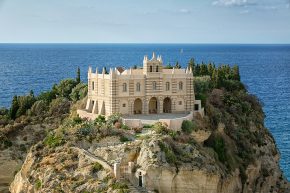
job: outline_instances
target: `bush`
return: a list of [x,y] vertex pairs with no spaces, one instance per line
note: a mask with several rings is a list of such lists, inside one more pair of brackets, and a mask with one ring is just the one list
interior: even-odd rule
[[121,125],[121,129],[127,130],[131,130],[130,129],[127,125],[123,124]]
[[72,90],[71,95],[70,93],[70,97],[73,101],[77,101],[82,99],[87,96],[87,93],[88,89],[87,85],[83,83],[80,83],[76,85]]
[[84,127],[80,128],[79,128],[76,133],[77,136],[80,137],[85,137],[91,134],[92,132],[92,128],[88,127],[82,128]]
[[60,115],[69,113],[70,109],[70,103],[68,99],[64,98],[59,98],[52,100],[51,104],[50,102],[49,113],[52,115]]
[[105,116],[101,115],[99,115],[94,121],[94,125],[100,126],[106,123],[106,121]]
[[55,91],[56,91],[57,95],[61,96],[59,97],[64,97],[70,99],[70,94],[72,93],[72,89],[77,85],[77,82],[73,79],[64,79],[66,80],[62,80],[58,85],[54,86],[52,90]]
[[37,101],[32,105],[31,110],[32,115],[40,115],[40,116],[44,114],[48,109],[48,107],[47,103],[43,100],[38,100],[40,101]]
[[117,122],[122,122],[120,115],[121,114],[115,113],[117,114],[110,115],[107,119],[107,124],[111,126],[112,126]]
[[42,184],[41,180],[39,179],[38,178],[35,182],[35,186],[36,190],[39,190],[41,188]]
[[83,121],[83,119],[78,116],[77,116],[72,119],[73,121],[73,125],[77,125],[82,123]]
[[156,122],[153,126],[154,131],[159,134],[168,134],[169,132],[169,130],[166,125],[160,122]]
[[163,143],[164,142],[159,141],[159,143],[158,144],[162,152],[163,151],[165,153],[165,157],[167,162],[173,164],[175,164],[177,160],[177,159],[174,153],[168,145]]
[[183,132],[188,134],[192,133],[192,131],[196,129],[196,125],[191,121],[187,120],[184,120],[182,123],[182,124],[181,128]]
[[114,183],[112,184],[112,188],[113,190],[120,189],[128,189],[128,188],[127,184],[119,182]]
[[127,137],[123,136],[120,136],[120,140],[121,142],[125,142],[130,141]]
[[92,172],[95,173],[96,173],[102,170],[103,168],[103,166],[97,162],[93,165]]
[[50,147],[50,148],[54,148],[63,144],[64,143],[64,139],[60,136],[56,136],[58,135],[51,133],[45,138],[44,143],[44,144]]

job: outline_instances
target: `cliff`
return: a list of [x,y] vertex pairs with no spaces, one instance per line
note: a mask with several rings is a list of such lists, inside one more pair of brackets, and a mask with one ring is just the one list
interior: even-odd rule
[[[146,125],[142,128],[129,128],[123,124],[119,115],[112,115],[106,119],[100,115],[93,121],[79,118],[76,114],[76,106],[72,107],[69,117],[63,120],[59,127],[48,132],[45,138],[31,148],[20,170],[16,175],[10,186],[11,193],[30,192],[163,192],[180,193],[187,192],[232,193],[230,192],[246,193],[290,192],[289,185],[279,167],[279,160],[280,156],[273,138],[264,124],[264,115],[261,104],[256,97],[248,93],[244,86],[239,80],[238,68],[232,69],[227,66],[216,68],[209,65],[207,73],[213,77],[203,77],[195,79],[196,97],[200,98],[205,109],[206,117],[197,116],[191,121],[185,121],[179,131],[169,130],[165,124],[159,123],[152,125]],[[197,69],[193,67],[195,74]]]

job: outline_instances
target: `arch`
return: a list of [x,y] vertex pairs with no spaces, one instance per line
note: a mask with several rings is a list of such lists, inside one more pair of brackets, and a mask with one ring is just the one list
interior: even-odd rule
[[158,102],[156,97],[152,97],[149,102],[149,114],[157,114],[158,110]]
[[159,70],[159,66],[156,66],[156,72],[160,71]]
[[153,67],[151,65],[150,67],[150,72],[154,71],[153,70]]
[[171,105],[172,103],[170,98],[168,97],[166,97],[163,102],[163,113],[171,113]]
[[134,102],[134,109],[133,113],[136,114],[142,114],[142,100],[139,98],[137,98]]

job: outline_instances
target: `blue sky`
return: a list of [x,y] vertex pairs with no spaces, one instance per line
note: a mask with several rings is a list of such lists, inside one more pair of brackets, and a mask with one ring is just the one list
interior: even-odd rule
[[5,43],[40,43],[45,42],[52,43],[56,42],[63,43],[73,43],[77,42],[90,43],[290,43],[290,0],[0,0],[0,42]]

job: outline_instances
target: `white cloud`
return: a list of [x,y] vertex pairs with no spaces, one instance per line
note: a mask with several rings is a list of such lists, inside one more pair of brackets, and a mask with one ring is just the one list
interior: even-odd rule
[[215,0],[217,1],[213,1],[212,5],[213,3],[213,5],[228,6],[245,6],[251,4],[248,0]]

